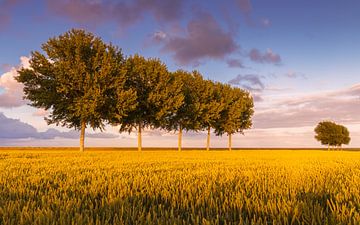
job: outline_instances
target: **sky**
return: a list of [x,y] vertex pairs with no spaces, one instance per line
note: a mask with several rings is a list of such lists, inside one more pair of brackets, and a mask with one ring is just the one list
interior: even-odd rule
[[[252,0],[131,0],[0,0],[0,146],[78,146],[79,132],[54,125],[47,125],[44,118],[49,112],[31,107],[23,98],[22,85],[13,80],[19,68],[27,67],[31,51],[40,50],[42,43],[73,28],[85,29],[99,37],[120,47],[125,55],[141,54],[146,57],[159,58],[167,65],[170,72],[179,69],[200,71],[205,78],[230,84],[250,91],[254,98],[255,112],[253,118],[253,127],[245,131],[245,135],[238,134],[233,137],[233,147],[318,147],[322,146],[314,138],[314,129],[319,121],[328,120],[345,125],[350,131],[351,141],[349,147],[360,147],[360,0],[319,0],[315,1],[275,0],[270,1]],[[104,132],[87,129],[86,146],[115,146],[119,147],[136,146],[136,133],[118,133],[118,127],[107,126]],[[158,130],[146,130],[143,135],[143,147],[177,147],[177,133]],[[183,143],[184,147],[201,147],[205,145],[206,137],[205,132],[191,133],[184,134]],[[211,147],[227,147],[227,136],[219,137],[212,135]]]

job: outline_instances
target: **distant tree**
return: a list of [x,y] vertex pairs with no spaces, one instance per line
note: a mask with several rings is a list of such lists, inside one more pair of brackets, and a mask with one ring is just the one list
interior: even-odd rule
[[[25,98],[31,101],[31,106],[42,108],[50,112],[49,117],[45,118],[48,124],[54,124],[76,129],[80,131],[80,151],[84,151],[84,146],[85,128],[88,126],[94,129],[104,130],[105,122],[114,117],[116,106],[123,108],[122,113],[116,112],[117,117],[120,118],[127,113],[127,110],[132,108],[135,104],[135,92],[124,87],[126,79],[124,73],[121,72],[124,64],[124,59],[121,50],[110,44],[106,44],[99,38],[90,33],[80,30],[73,29],[57,37],[51,38],[41,46],[45,54],[36,51],[31,53],[30,65],[30,69],[23,68],[18,71],[20,75],[15,79],[24,84]],[[121,105],[115,98],[116,94],[122,97]]]
[[215,131],[216,135],[223,135],[225,132],[229,138],[228,146],[230,151],[232,150],[232,134],[239,132],[243,134],[243,130],[251,128],[252,124],[251,118],[253,114],[253,100],[249,93],[239,88],[234,88],[226,84],[222,85],[221,93],[222,99],[225,101],[223,110],[220,112],[220,116],[215,125]]
[[351,140],[349,132],[347,128],[342,125],[340,125],[330,121],[323,121],[318,124],[314,130],[316,134],[315,139],[319,141],[324,145],[328,145],[328,149],[329,151],[331,146],[336,147],[340,147],[344,144],[349,144],[350,140]]
[[[125,64],[124,71],[127,77],[126,86],[136,90],[136,105],[125,117],[121,117],[121,120],[114,119],[111,123],[120,125],[120,132],[130,132],[134,129],[138,129],[138,150],[141,151],[142,147],[141,133],[143,128],[164,128],[176,115],[176,113],[183,103],[184,98],[182,92],[182,84],[179,80],[175,79],[175,76],[168,72],[166,65],[157,59],[146,59],[138,54],[127,59]],[[121,112],[122,109],[120,104],[117,109]],[[122,98],[118,100],[122,102]]]

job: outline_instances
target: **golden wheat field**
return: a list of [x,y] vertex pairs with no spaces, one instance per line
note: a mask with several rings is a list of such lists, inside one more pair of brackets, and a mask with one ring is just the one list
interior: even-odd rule
[[0,224],[189,224],[360,224],[360,152],[345,152],[273,150],[234,151],[230,152],[222,151],[148,151],[144,152],[124,151],[90,151],[83,153],[75,151],[13,151],[0,150]]

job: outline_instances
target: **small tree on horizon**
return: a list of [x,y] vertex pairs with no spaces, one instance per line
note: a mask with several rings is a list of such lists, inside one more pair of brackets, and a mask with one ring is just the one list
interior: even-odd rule
[[116,113],[119,120],[134,104],[134,92],[130,90],[125,90],[124,85],[126,80],[123,73],[121,72],[124,61],[123,55],[120,49],[110,44],[106,44],[99,38],[90,33],[80,30],[73,29],[57,37],[51,38],[45,43],[41,47],[45,54],[36,51],[31,53],[30,65],[30,69],[20,69],[16,78],[17,81],[24,84],[24,98],[30,100],[30,105],[38,108],[42,108],[49,111],[50,115],[45,118],[48,124],[54,124],[76,129],[80,131],[80,151],[84,151],[85,128],[89,126],[94,129],[98,129],[103,130],[106,122],[112,118],[115,114],[116,105],[120,106],[116,100],[116,94],[127,100],[122,102],[121,107],[124,110]]
[[316,126],[314,130],[316,135],[315,134],[315,139],[321,142],[322,145],[326,145],[328,146],[328,150],[330,150],[330,147],[340,147],[344,144],[348,145],[351,139],[350,136],[348,129],[345,126],[334,123],[336,122],[328,121],[322,121]]

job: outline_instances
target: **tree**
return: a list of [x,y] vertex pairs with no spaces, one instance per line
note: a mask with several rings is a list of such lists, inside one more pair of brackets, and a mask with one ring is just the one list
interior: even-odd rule
[[116,120],[112,121],[112,124],[120,124],[120,132],[130,132],[134,129],[138,129],[138,150],[141,151],[142,147],[141,133],[143,128],[165,128],[175,116],[177,111],[183,103],[184,98],[181,91],[182,87],[182,83],[178,80],[170,73],[168,71],[166,65],[157,59],[146,59],[140,55],[136,55],[127,59],[124,67],[124,71],[127,77],[126,86],[130,87],[136,91],[136,99],[137,105],[124,117],[120,121]]
[[249,129],[252,125],[251,118],[253,114],[253,100],[249,93],[239,88],[233,88],[227,84],[223,84],[221,91],[221,98],[225,101],[223,110],[221,110],[219,119],[216,122],[215,127],[215,131],[216,135],[222,135],[227,132],[229,139],[229,150],[232,151],[232,134],[239,132],[243,134],[243,129]]
[[173,73],[176,78],[182,83],[182,92],[184,96],[184,101],[178,110],[176,114],[166,127],[167,130],[174,130],[179,131],[178,136],[178,150],[181,151],[182,145],[182,134],[183,130],[188,131],[198,131],[203,129],[203,121],[208,111],[212,110],[211,106],[207,104],[210,94],[211,88],[210,83],[212,82],[203,79],[202,75],[196,70],[191,73],[181,70],[179,70]]
[[[80,131],[80,151],[84,151],[84,146],[85,130],[87,126],[96,129],[104,130],[105,122],[115,117],[115,109],[120,107],[124,110],[116,113],[118,120],[136,105],[135,98],[135,92],[125,87],[125,75],[122,71],[124,60],[121,50],[110,44],[106,44],[99,38],[90,33],[80,30],[73,29],[57,37],[51,38],[45,43],[41,47],[45,54],[36,51],[31,53],[30,65],[30,69],[23,68],[18,71],[20,75],[15,79],[24,84],[24,90],[25,98],[31,101],[30,105],[35,107],[42,108],[50,112],[49,117],[45,118],[48,124],[54,124],[76,129]],[[116,101],[116,95],[121,96],[122,101]]]
[[316,134],[315,139],[319,141],[324,145],[328,145],[328,150],[330,150],[330,146],[334,146],[341,147],[343,143],[344,144],[349,144],[350,140],[351,140],[349,132],[347,128],[342,125],[336,124],[335,122],[327,121],[323,121],[318,124],[314,130]]
[[210,134],[211,128],[216,127],[216,122],[220,119],[221,113],[225,106],[225,99],[223,99],[221,94],[222,90],[222,84],[218,82],[214,82],[210,80],[206,80],[204,84],[206,88],[201,92],[202,94],[201,100],[203,105],[200,120],[201,125],[203,130],[206,129],[207,131],[207,135],[206,148],[208,152],[210,149]]

